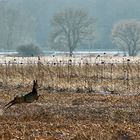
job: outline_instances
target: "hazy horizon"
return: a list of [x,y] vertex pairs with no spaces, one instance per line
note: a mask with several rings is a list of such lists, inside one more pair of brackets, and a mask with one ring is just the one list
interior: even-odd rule
[[28,24],[28,18],[32,17],[34,21],[30,24],[35,24],[34,36],[33,36],[29,34],[31,38],[31,40],[35,41],[40,47],[46,50],[50,49],[47,45],[48,37],[52,27],[50,22],[54,14],[67,8],[80,8],[88,12],[88,14],[92,17],[96,19],[96,26],[97,38],[94,44],[93,48],[105,50],[106,49],[114,49],[114,46],[111,41],[110,36],[113,25],[117,22],[123,19],[135,19],[139,20],[140,18],[140,1],[136,0],[106,0],[54,0],[9,0],[11,1],[5,0],[1,0],[0,3],[4,4],[6,10],[15,10],[24,15],[28,17],[24,22]]

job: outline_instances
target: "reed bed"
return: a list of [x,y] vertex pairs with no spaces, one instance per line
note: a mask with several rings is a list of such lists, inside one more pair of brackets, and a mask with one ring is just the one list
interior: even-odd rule
[[[17,86],[24,85],[28,85],[32,79],[39,79],[41,88],[47,88],[53,91],[63,91],[74,92],[72,91],[79,92],[96,92],[110,94],[139,94],[140,82],[139,84],[140,78],[140,63],[138,57],[134,62],[134,58],[128,58],[116,59],[116,61],[113,60],[108,62],[108,57],[99,58],[95,57],[93,61],[92,58],[75,58],[57,59],[57,57],[53,57],[52,59],[40,58],[33,58],[35,59],[26,58],[26,62],[24,58],[19,58],[20,62],[17,62],[18,58],[16,58],[12,61],[9,60],[7,63],[1,63],[0,68],[0,79],[1,85],[11,86],[15,85]],[[117,60],[117,59],[119,60],[119,64]]]

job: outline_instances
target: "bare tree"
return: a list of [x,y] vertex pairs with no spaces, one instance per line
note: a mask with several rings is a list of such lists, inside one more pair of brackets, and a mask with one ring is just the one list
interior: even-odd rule
[[7,7],[8,1],[4,0],[5,1],[0,1],[0,48],[6,49],[7,50],[12,49],[16,49],[17,46],[21,45],[25,42],[27,42],[28,38],[35,38],[35,33],[37,25],[37,23],[34,18],[29,15],[28,15],[25,13],[21,12],[19,8],[18,7],[14,9]]
[[125,52],[128,52],[128,55],[131,56],[135,56],[139,53],[140,49],[140,21],[134,20],[135,19],[131,19],[129,20],[123,20],[116,24],[114,26],[112,30],[112,35],[113,43],[115,43],[119,48]]
[[91,37],[94,41],[95,35],[95,27],[94,20],[91,18],[89,18],[88,14],[84,11],[80,9],[67,9],[63,11],[58,13],[55,15],[54,16],[52,20],[53,30],[50,35],[50,44],[51,48],[58,49],[56,50],[68,51],[70,55],[71,57],[72,55],[74,50],[82,41],[90,39],[91,41]]

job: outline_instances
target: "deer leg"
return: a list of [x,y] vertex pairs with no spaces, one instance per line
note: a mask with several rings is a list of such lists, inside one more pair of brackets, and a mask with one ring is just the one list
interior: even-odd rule
[[3,107],[6,109],[8,109],[9,108],[16,103],[13,99],[12,101],[11,101]]

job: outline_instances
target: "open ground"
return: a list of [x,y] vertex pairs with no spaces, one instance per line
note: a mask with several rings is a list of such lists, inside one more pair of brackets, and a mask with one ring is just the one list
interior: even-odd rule
[[[1,59],[0,74],[0,108],[1,106],[0,115],[0,139],[6,140],[9,139],[15,139],[62,140],[140,140],[140,67],[139,58],[123,58],[103,56],[102,57],[98,56],[99,58],[95,57],[85,58],[59,58],[55,57],[49,58],[5,58]],[[35,78],[38,80],[39,87],[38,91],[41,96],[38,101],[31,104],[18,104],[4,111],[3,106],[17,95],[28,93],[32,87],[32,82]]]

